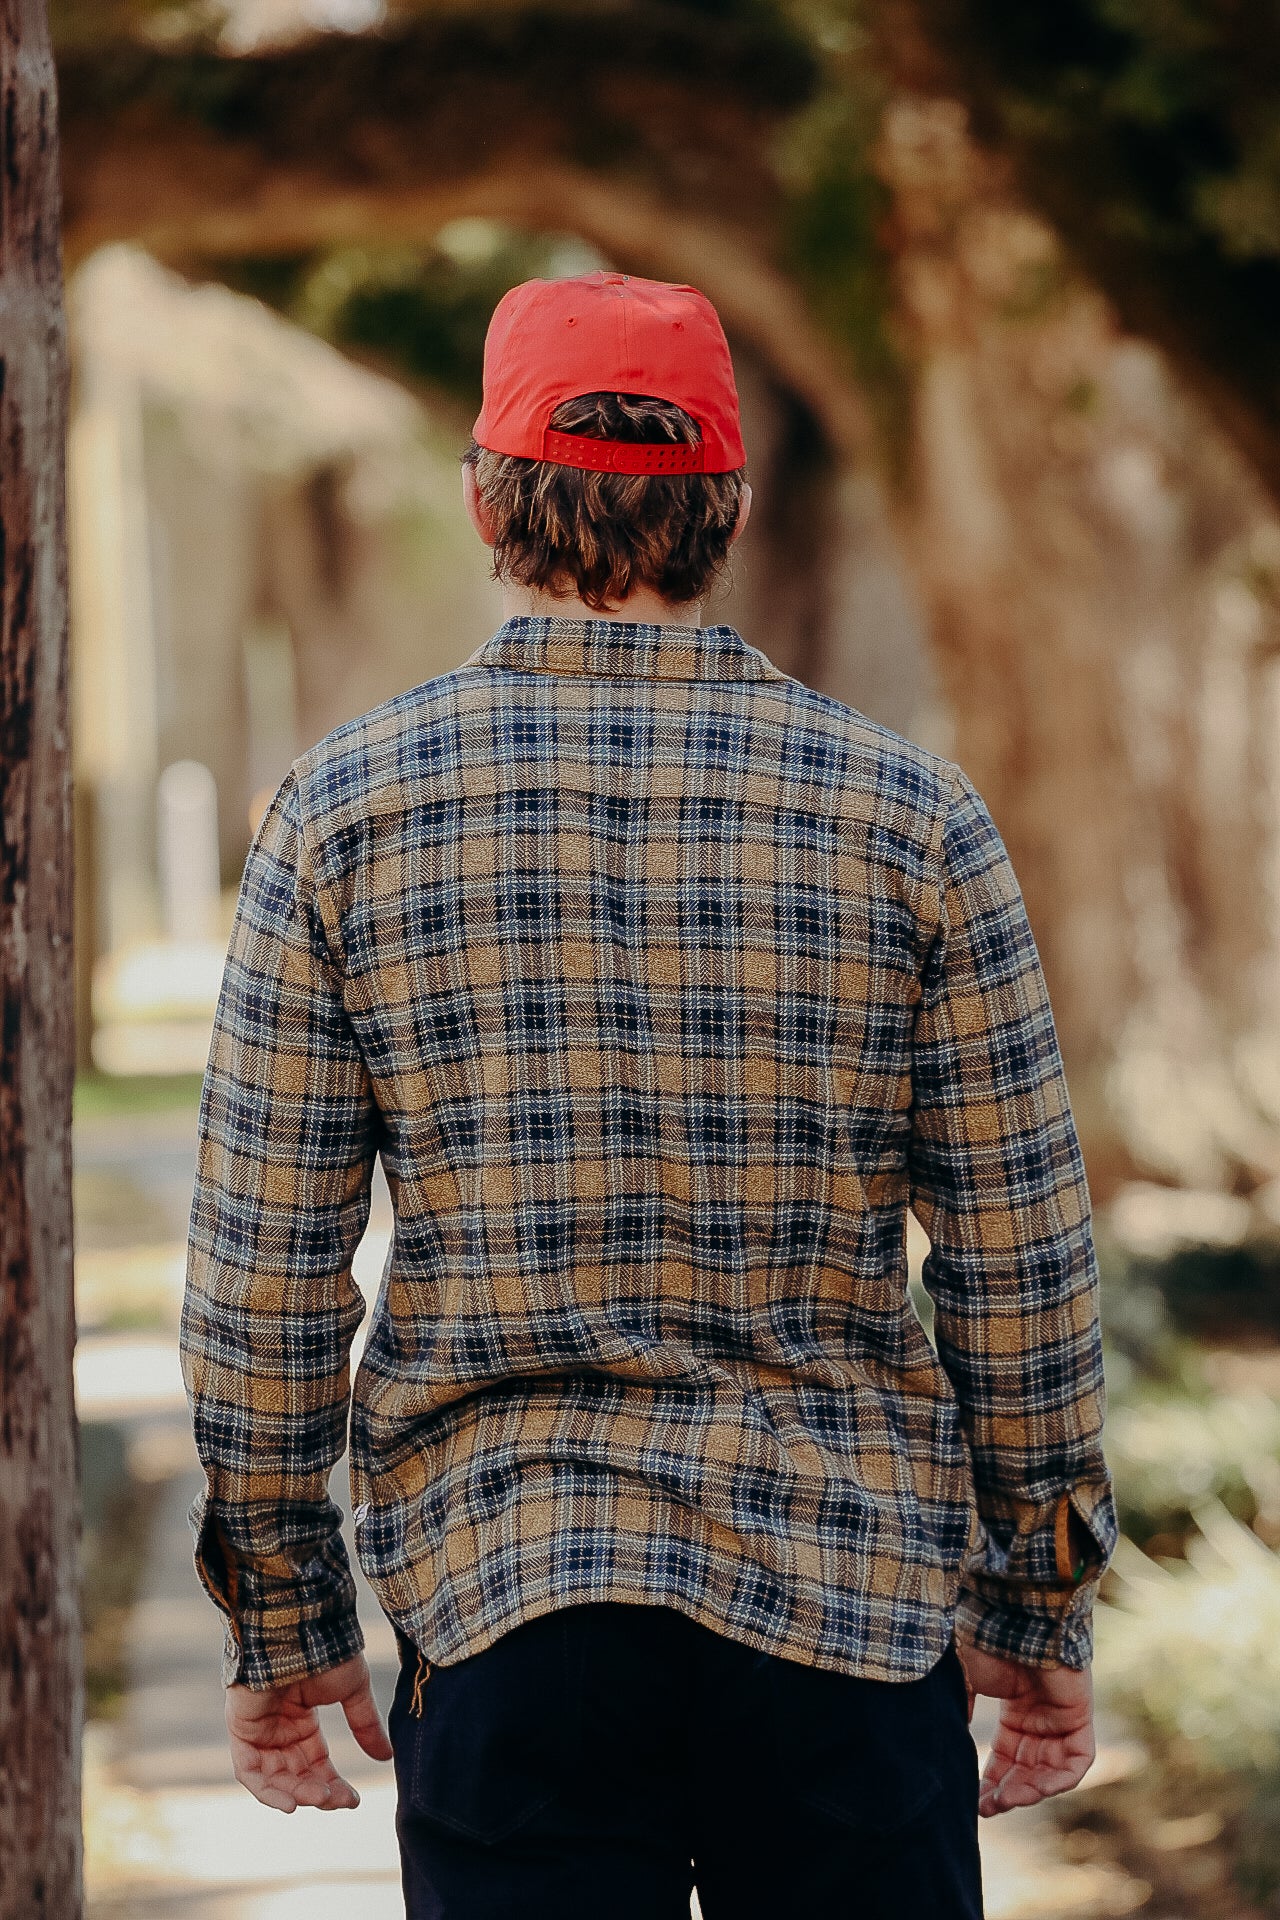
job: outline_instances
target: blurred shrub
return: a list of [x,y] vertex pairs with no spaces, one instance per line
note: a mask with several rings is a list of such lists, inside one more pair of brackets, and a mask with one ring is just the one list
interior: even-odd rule
[[197,1074],[118,1076],[88,1071],[77,1076],[74,1092],[74,1116],[77,1121],[105,1116],[112,1118],[177,1110],[196,1111],[202,1088],[202,1076]]
[[1113,1390],[1105,1447],[1113,1473],[1122,1530],[1139,1544],[1156,1551],[1176,1551],[1193,1528],[1193,1515],[1209,1499],[1217,1499],[1236,1518],[1274,1540],[1280,1527],[1280,1407],[1270,1395],[1259,1391],[1212,1395],[1198,1400],[1185,1393],[1143,1389],[1132,1399],[1117,1401]]
[[1258,1240],[1227,1246],[1195,1246],[1179,1248],[1163,1260],[1134,1259],[1129,1284],[1153,1284],[1158,1288],[1176,1326],[1199,1337],[1232,1340],[1243,1334],[1280,1335],[1280,1244]]
[[1201,1813],[1211,1808],[1222,1814],[1225,1838],[1241,1888],[1280,1914],[1280,1558],[1217,1504],[1198,1510],[1199,1531],[1188,1545],[1186,1562],[1160,1567],[1125,1542],[1117,1559],[1114,1603],[1099,1606],[1097,1621],[1099,1700],[1124,1718],[1150,1751],[1149,1786],[1168,1811]]
[[1217,1391],[1213,1369],[1195,1335],[1200,1328],[1216,1327],[1226,1341],[1255,1345],[1267,1319],[1276,1315],[1278,1296],[1267,1247],[1175,1246],[1159,1254],[1127,1248],[1102,1224],[1098,1237],[1109,1412],[1104,1443],[1114,1477],[1122,1529],[1130,1538],[1157,1554],[1177,1555],[1194,1529],[1193,1514],[1207,1500],[1216,1500],[1271,1544],[1280,1544],[1280,1399],[1255,1384]]
[[1098,1250],[1101,1277],[1100,1300],[1104,1342],[1108,1353],[1107,1380],[1113,1395],[1127,1393],[1136,1380],[1181,1381],[1187,1364],[1187,1343],[1179,1337],[1157,1278],[1146,1272],[1139,1273],[1135,1261],[1099,1231]]
[[127,1434],[119,1423],[88,1421],[81,1424],[82,1564],[82,1595],[85,1641],[86,1714],[91,1719],[113,1719],[122,1709],[127,1681],[127,1639],[130,1614],[138,1596],[146,1548],[157,1500],[157,1483],[141,1479],[131,1469]]
[[1104,1281],[1104,1309],[1132,1334],[1136,1302],[1145,1303],[1137,1318],[1151,1321],[1153,1299],[1168,1330],[1231,1342],[1243,1335],[1275,1339],[1280,1333],[1280,1217],[1235,1195],[1135,1181],[1122,1188],[1095,1222]]

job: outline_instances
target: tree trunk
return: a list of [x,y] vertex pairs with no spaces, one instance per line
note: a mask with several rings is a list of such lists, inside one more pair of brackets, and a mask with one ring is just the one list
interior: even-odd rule
[[72,1379],[73,1336],[70,1117],[73,1053],[71,816],[67,751],[66,584],[63,470],[66,408],[66,346],[62,304],[54,73],[43,0],[4,0],[0,13],[0,94],[3,98],[3,153],[0,159],[0,906],[0,1247],[4,1264],[0,1297],[0,1920],[74,1920],[81,1910],[79,1795],[82,1684],[79,1621],[77,1446]]
[[889,239],[895,255],[902,332],[915,360],[914,498],[902,521],[931,614],[938,663],[956,722],[955,754],[986,796],[1015,861],[1044,960],[1097,1199],[1134,1175],[1248,1195],[1280,1171],[1280,1004],[1276,991],[1276,650],[1280,642],[1274,586],[1280,527],[1244,461],[1170,379],[1158,353],[1121,333],[1106,302],[1071,275],[1054,235],[1011,193],[1003,166],[973,146],[964,109],[949,99],[901,97],[886,115],[878,164],[894,199]]

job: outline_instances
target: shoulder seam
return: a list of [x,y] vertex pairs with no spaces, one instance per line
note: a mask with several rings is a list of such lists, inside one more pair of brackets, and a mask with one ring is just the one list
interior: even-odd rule
[[313,849],[307,836],[307,809],[305,801],[305,781],[300,769],[309,756],[304,754],[294,761],[287,777],[293,779],[297,798],[298,820],[297,830],[300,852],[304,854],[309,892],[325,943],[330,964],[341,978],[347,978],[346,952],[342,937],[340,917],[333,913],[331,905],[326,910],[325,891],[317,871]]
[[941,929],[945,915],[946,886],[945,857],[946,830],[952,809],[959,797],[958,776],[963,772],[955,761],[942,758],[939,765],[941,795],[930,837],[930,862],[934,903],[933,925],[929,935],[930,943]]

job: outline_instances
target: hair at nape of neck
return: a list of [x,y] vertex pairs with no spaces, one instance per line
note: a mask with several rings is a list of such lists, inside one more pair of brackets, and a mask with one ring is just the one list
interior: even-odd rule
[[[507,584],[558,594],[572,594],[596,611],[608,612],[639,589],[647,589],[678,605],[701,600],[724,566],[738,526],[746,469],[716,473],[627,473],[592,470],[492,452],[472,442],[462,458],[471,466],[491,530],[495,576]],[[649,396],[599,392],[565,401],[555,409],[548,425],[558,433],[614,442],[697,444],[701,434],[693,418],[676,404]]]

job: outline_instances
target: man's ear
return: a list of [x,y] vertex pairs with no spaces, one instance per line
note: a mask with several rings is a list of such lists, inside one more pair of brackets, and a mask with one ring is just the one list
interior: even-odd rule
[[464,503],[468,517],[475,531],[485,545],[492,548],[496,537],[490,509],[479,490],[474,466],[468,462],[462,466],[462,479]]
[[750,516],[752,501],[752,490],[749,483],[744,482],[741,489],[736,523],[730,538],[731,545],[740,538],[746,527]]

